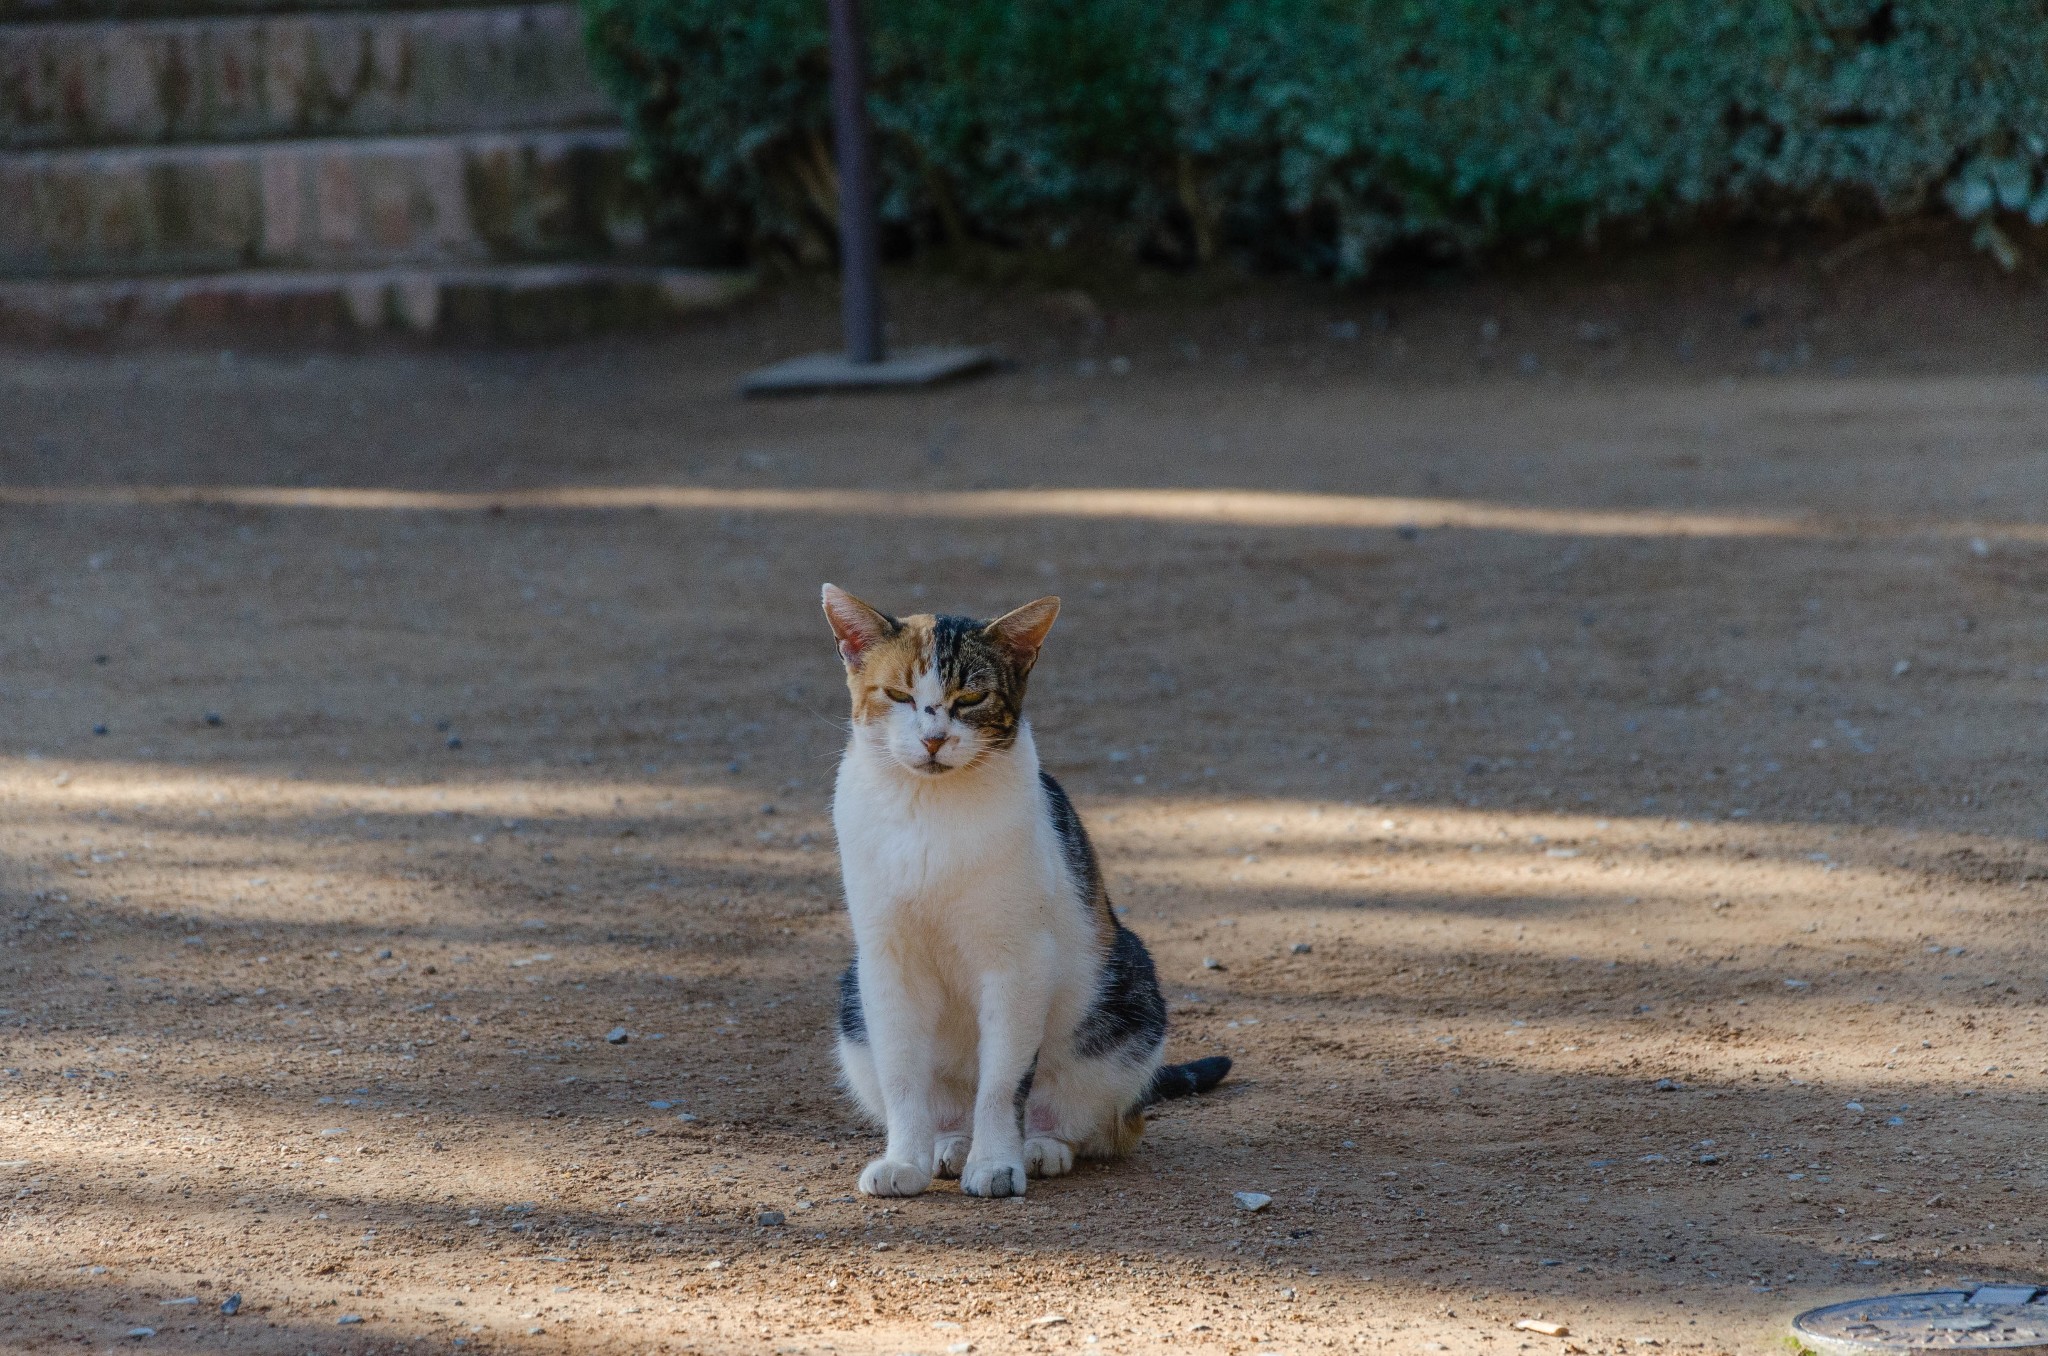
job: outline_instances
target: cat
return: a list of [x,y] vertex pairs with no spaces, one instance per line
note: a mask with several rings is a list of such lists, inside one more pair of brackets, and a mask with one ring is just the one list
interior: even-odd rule
[[1044,597],[990,621],[927,614],[894,618],[828,583],[822,597],[851,693],[852,728],[835,785],[833,816],[857,957],[841,979],[837,1050],[845,1084],[865,1113],[886,1130],[886,1148],[859,1176],[860,1191],[875,1196],[915,1196],[939,1177],[957,1177],[963,1191],[983,1198],[1022,1195],[1028,1178],[1065,1175],[1078,1157],[1121,1157],[1136,1146],[1150,1102],[1210,1090],[1231,1068],[1222,1056],[1162,1067],[1167,1015],[1150,954],[1113,913],[1089,838],[1066,794],[1041,766],[1022,706],[1028,677],[1061,604]]

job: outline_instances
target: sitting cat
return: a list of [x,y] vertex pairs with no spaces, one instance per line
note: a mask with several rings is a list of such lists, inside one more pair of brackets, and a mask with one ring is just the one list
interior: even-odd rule
[[1166,1015],[1150,955],[1137,936],[1116,921],[1089,838],[1059,784],[1041,769],[1022,706],[1027,677],[1060,607],[1057,598],[1039,599],[990,622],[927,614],[894,619],[828,583],[822,599],[846,669],[852,700],[851,737],[838,773],[833,812],[857,959],[842,977],[838,1050],[845,1081],[865,1112],[887,1129],[886,1151],[859,1176],[861,1191],[880,1196],[917,1195],[937,1176],[958,1176],[963,1191],[985,1198],[1023,1194],[1027,1177],[1064,1175],[1078,1156],[1113,1157],[1136,1146],[1148,1102],[1212,1089],[1231,1066],[1223,1056],[1162,1068]]

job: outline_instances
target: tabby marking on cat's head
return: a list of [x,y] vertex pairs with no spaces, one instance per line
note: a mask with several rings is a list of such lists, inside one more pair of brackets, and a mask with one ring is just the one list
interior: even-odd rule
[[1041,598],[991,621],[919,614],[897,619],[829,583],[823,588],[823,605],[847,673],[855,738],[868,740],[907,771],[934,776],[974,766],[989,754],[1013,745],[1021,722],[1026,680],[1061,606],[1057,597]]

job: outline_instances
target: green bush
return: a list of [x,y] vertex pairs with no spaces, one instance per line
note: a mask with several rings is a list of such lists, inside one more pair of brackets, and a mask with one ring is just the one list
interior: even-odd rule
[[[1509,241],[1591,236],[1612,224],[1661,225],[1712,214],[1911,213],[1940,202],[1981,224],[1979,241],[2006,255],[2000,211],[2048,223],[2048,0],[1117,0],[871,0],[868,22],[883,215],[897,243],[977,241],[1028,249],[1102,246],[1179,263],[1226,257],[1355,279],[1394,248],[1453,255]],[[726,249],[805,262],[829,260],[834,212],[824,0],[584,0],[599,75],[628,114],[642,169],[670,216]]]

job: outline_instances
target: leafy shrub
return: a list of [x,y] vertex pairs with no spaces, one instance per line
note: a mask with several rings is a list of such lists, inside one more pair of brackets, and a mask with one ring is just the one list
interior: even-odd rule
[[[1614,223],[1662,224],[1714,213],[1915,212],[1939,202],[1982,225],[1979,242],[2010,252],[1994,221],[2001,211],[2048,223],[2048,0],[1052,0],[872,0],[868,20],[883,215],[897,242],[974,240],[1042,250],[1090,244],[1181,262],[1227,256],[1354,279],[1396,247],[1454,254],[1509,241],[1588,236]],[[584,0],[598,73],[627,112],[644,173],[673,217],[732,249],[807,262],[829,259],[834,209],[824,0]]]

